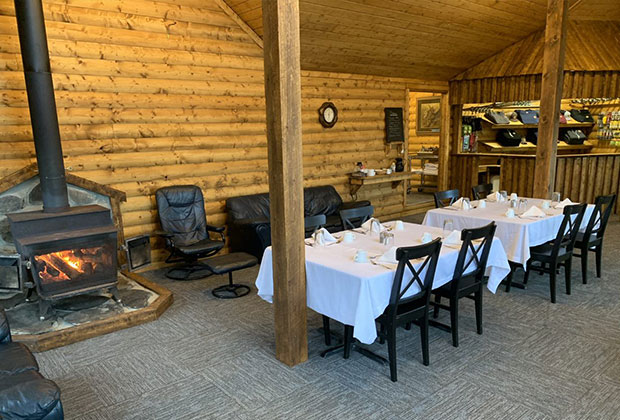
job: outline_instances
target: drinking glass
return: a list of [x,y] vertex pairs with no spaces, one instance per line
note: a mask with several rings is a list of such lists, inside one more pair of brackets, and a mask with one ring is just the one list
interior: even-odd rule
[[464,197],[463,200],[463,208],[464,210],[468,210],[471,209],[470,199],[468,197]]
[[552,197],[552,202],[554,202],[559,203],[561,200],[561,196],[560,192],[553,192]]
[[509,207],[516,210],[517,208],[517,200],[511,199],[509,202]]
[[501,191],[500,192],[501,201],[506,203],[508,195],[507,192],[508,191],[503,190]]
[[453,220],[451,219],[445,219],[443,223],[443,236],[444,240],[447,236],[449,236],[453,230]]
[[518,209],[519,214],[521,214],[525,213],[527,209],[528,203],[527,199],[523,199],[523,198],[519,200],[519,204]]

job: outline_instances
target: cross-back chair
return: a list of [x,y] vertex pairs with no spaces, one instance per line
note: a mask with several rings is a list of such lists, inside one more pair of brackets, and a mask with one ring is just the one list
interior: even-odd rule
[[565,276],[566,294],[571,295],[571,268],[574,245],[579,231],[586,207],[586,204],[579,204],[565,207],[563,212],[564,216],[555,239],[542,245],[530,248],[530,258],[526,265],[526,270],[523,283],[527,284],[532,269],[542,273],[550,274],[550,298],[552,303],[556,303],[556,277],[560,266],[564,266]]
[[323,213],[318,215],[305,217],[304,219],[305,237],[307,238],[311,236],[316,230],[322,228],[326,223],[326,217]]
[[[475,305],[477,334],[482,334],[482,303],[484,276],[491,247],[496,228],[495,222],[479,228],[462,230],[461,235],[462,245],[458,255],[453,278],[450,282],[439,288],[433,290],[434,302],[430,302],[434,306],[433,317],[437,319],[440,309],[450,310],[450,326],[432,320],[430,324],[452,333],[453,346],[458,348],[459,342],[458,326],[459,306],[459,299],[464,298],[474,299]],[[442,297],[449,298],[449,306],[441,304]]]
[[434,200],[436,208],[441,208],[452,205],[459,197],[460,194],[458,189],[451,189],[453,190],[439,191],[434,193]]
[[587,276],[588,252],[591,251],[595,253],[596,263],[596,277],[601,278],[601,272],[603,241],[606,228],[616,200],[616,194],[596,197],[594,209],[584,232],[578,232],[574,247],[579,250],[579,254],[574,253],[574,256],[581,258],[582,278],[583,284],[587,284]]
[[[396,328],[416,323],[420,326],[423,360],[423,364],[429,366],[429,348],[428,331],[429,305],[431,290],[442,241],[438,238],[430,243],[418,246],[398,248],[396,252],[398,263],[392,286],[389,303],[383,314],[376,319],[380,326],[379,337],[382,342],[387,340],[391,380],[397,382],[396,341]],[[424,261],[414,261],[422,258]],[[416,268],[415,263],[419,263]]]
[[340,215],[342,223],[343,230],[353,229],[359,227],[373,216],[374,212],[374,207],[371,205],[367,206],[361,207],[358,208],[346,209],[340,211]]
[[493,189],[493,184],[489,183],[484,183],[486,184],[480,184],[473,187],[472,188],[473,199],[476,200],[484,199],[485,198],[492,193]]

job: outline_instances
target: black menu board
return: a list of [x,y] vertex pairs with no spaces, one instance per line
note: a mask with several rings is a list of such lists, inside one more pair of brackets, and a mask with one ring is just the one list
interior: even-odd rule
[[384,108],[385,118],[386,142],[403,142],[404,140],[403,109],[401,108]]

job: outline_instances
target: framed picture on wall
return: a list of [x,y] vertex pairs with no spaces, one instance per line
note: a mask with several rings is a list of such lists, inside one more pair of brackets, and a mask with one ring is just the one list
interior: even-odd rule
[[426,97],[417,99],[417,120],[416,133],[419,135],[426,135],[439,133],[441,120],[440,103],[440,97]]

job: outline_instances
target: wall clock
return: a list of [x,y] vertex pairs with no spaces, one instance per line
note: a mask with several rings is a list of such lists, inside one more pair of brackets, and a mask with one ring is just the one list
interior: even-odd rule
[[318,110],[319,114],[319,121],[323,127],[328,128],[333,127],[336,123],[338,119],[338,111],[334,104],[330,102],[324,102]]

